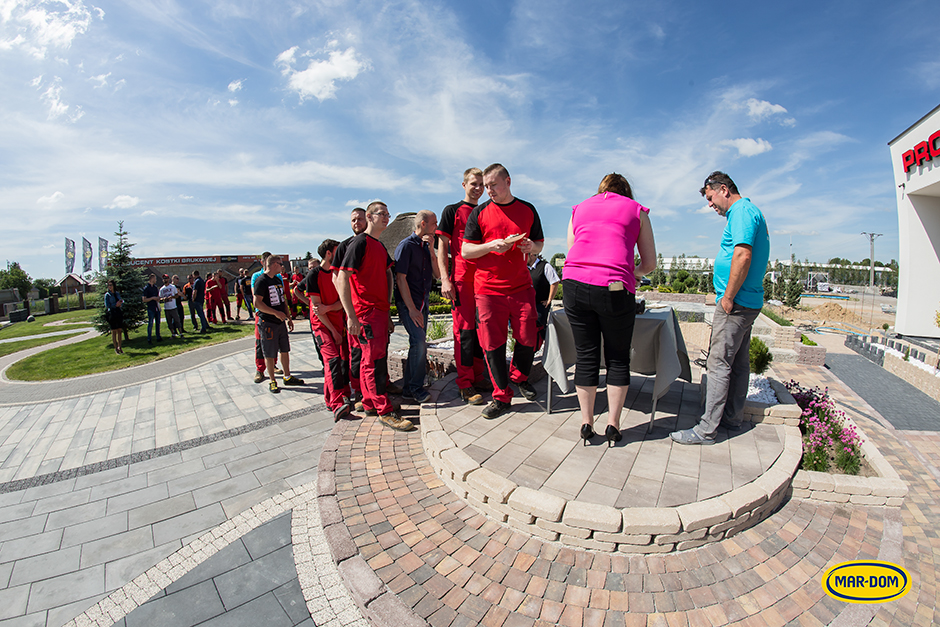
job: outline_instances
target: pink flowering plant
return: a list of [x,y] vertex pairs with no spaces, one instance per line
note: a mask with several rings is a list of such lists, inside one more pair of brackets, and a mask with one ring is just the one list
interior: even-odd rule
[[801,409],[800,427],[803,438],[803,469],[826,472],[833,464],[845,474],[857,475],[861,467],[862,454],[861,449],[862,440],[855,426],[846,421],[844,412],[836,408],[834,401],[828,396],[828,389],[822,390],[816,387],[807,389],[800,386],[798,382],[792,380],[785,385]]

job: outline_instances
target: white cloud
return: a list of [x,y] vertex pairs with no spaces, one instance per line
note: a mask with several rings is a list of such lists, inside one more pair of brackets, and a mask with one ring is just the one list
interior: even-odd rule
[[780,105],[771,103],[767,101],[751,98],[746,101],[745,106],[747,108],[748,114],[754,120],[759,121],[770,117],[777,114],[787,113],[787,109]]
[[53,195],[40,197],[37,201],[37,204],[50,204],[55,203],[64,198],[64,194],[60,191],[57,191],[52,194]]
[[[17,32],[17,37],[0,39],[0,48],[7,49],[19,48],[38,59],[44,59],[50,48],[68,49],[75,38],[87,31],[93,18],[92,11],[83,4],[82,0],[62,0],[57,2],[40,0],[5,0],[0,6],[0,17],[5,27],[0,33],[11,31]],[[99,19],[103,19],[104,12],[99,9],[94,9]]]
[[158,215],[156,211],[151,210],[148,210],[143,212],[141,214],[142,217],[156,216]]
[[108,79],[111,75],[110,71],[109,73],[91,77],[89,77],[89,81],[98,83],[93,87],[96,89],[108,86]]
[[747,157],[754,156],[772,150],[772,145],[767,141],[760,138],[756,139],[750,138],[738,138],[740,139],[724,140],[719,145],[729,146],[734,148],[738,151],[739,155]]
[[328,60],[312,59],[306,69],[297,71],[294,67],[298,47],[294,46],[277,56],[276,62],[281,68],[282,74],[288,78],[288,87],[299,94],[301,102],[310,97],[314,97],[321,101],[335,97],[337,89],[336,81],[350,81],[370,67],[368,60],[361,59],[354,48],[350,47],[343,51],[335,50],[330,51]]
[[238,105],[239,103],[238,99],[230,99],[229,98],[228,103],[231,107],[234,107]]
[[127,209],[136,206],[139,202],[139,198],[127,195],[120,195],[115,197],[112,203],[103,207],[107,209]]
[[243,88],[244,79],[237,79],[230,82],[227,88],[230,92],[237,92]]

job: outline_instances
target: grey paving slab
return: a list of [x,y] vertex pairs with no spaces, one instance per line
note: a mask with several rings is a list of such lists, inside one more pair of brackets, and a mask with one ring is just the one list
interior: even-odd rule
[[828,352],[826,356],[826,366],[843,382],[877,411],[897,429],[905,430],[940,431],[940,403],[915,387],[879,366],[856,354],[845,354]]
[[64,575],[35,582],[30,587],[29,602],[26,609],[27,614],[45,610],[92,598],[105,593],[104,578],[104,567],[102,563],[92,568],[85,569]]
[[223,613],[225,609],[212,581],[208,580],[173,594],[156,598],[138,607],[124,618],[126,627],[190,627]]
[[[289,511],[263,524],[236,540],[171,584],[153,598],[128,614],[124,620],[127,627],[134,625],[190,627],[194,625],[282,625],[292,627],[310,619],[294,565],[291,542],[291,515]],[[196,608],[200,604],[207,604],[205,608]]]

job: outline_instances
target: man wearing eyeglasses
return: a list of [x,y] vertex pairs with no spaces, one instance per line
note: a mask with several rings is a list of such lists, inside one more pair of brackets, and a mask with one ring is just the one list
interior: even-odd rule
[[763,305],[763,278],[769,258],[770,244],[767,226],[763,214],[750,200],[741,196],[735,184],[727,174],[717,171],[709,175],[700,191],[712,209],[727,220],[714,266],[713,282],[716,293],[716,304],[707,363],[708,372],[705,409],[699,423],[693,428],[671,433],[670,437],[677,443],[691,445],[713,445],[719,426],[735,432],[741,429],[749,378],[749,352],[751,329]]
[[288,332],[293,330],[293,323],[285,296],[283,280],[279,275],[284,265],[278,255],[270,255],[265,262],[265,271],[259,278],[253,290],[254,296],[254,305],[260,316],[258,327],[261,347],[270,381],[269,388],[272,393],[280,393],[275,377],[275,367],[278,354],[280,354],[283,373],[283,382],[285,386],[297,386],[305,384],[302,380],[290,374]]
[[337,290],[347,316],[347,330],[361,348],[360,379],[363,407],[367,415],[377,415],[382,423],[395,430],[409,431],[414,428],[411,422],[401,417],[399,410],[392,405],[387,388],[388,375],[387,358],[389,334],[394,327],[390,314],[390,296],[393,279],[391,269],[392,262],[385,247],[378,239],[388,226],[390,215],[384,202],[376,201],[369,205],[366,211],[367,226],[365,231],[356,236],[349,244],[343,260],[338,263],[338,279]]

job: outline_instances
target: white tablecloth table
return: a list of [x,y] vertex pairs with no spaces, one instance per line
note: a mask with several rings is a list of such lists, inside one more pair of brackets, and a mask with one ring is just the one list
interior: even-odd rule
[[[636,317],[632,345],[630,371],[645,375],[655,375],[652,408],[648,430],[652,429],[658,400],[667,392],[673,382],[678,378],[691,382],[691,370],[687,351],[673,307],[666,306],[648,309],[644,314]],[[544,368],[549,378],[547,389],[547,411],[551,413],[551,381],[557,383],[562,393],[570,392],[574,384],[568,380],[567,367],[576,362],[576,353],[572,331],[565,310],[554,310],[549,313],[542,359]]]

